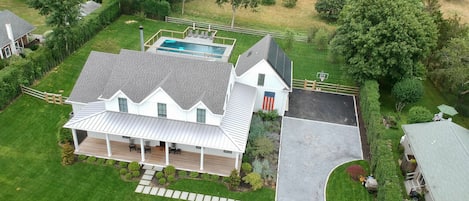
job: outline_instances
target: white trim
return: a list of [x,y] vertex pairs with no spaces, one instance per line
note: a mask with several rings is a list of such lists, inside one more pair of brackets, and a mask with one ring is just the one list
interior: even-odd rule
[[87,103],[85,103],[73,101],[66,100],[64,103],[71,104],[75,104],[84,105],[85,106],[89,104]]
[[5,58],[8,58],[12,56],[11,47],[10,45],[9,45],[5,47],[4,50],[5,54]]
[[144,146],[144,142],[143,138],[140,138],[140,142],[141,156],[141,162],[144,162],[145,160],[145,155]]
[[356,120],[356,124],[358,135],[359,133],[358,138],[359,142],[358,143],[360,146],[361,151],[362,149],[361,156],[362,160],[364,158],[363,151],[361,135],[360,130],[360,126],[358,114],[357,105],[355,96],[353,96],[354,103],[354,107]]
[[204,147],[201,147],[201,149],[200,154],[201,152],[200,159],[200,170],[203,170],[204,168]]
[[79,145],[77,136],[76,131],[75,129],[71,129],[72,131],[72,135],[74,143],[75,149],[75,151],[79,151]]
[[238,170],[239,162],[239,153],[236,153],[235,165],[235,169]]
[[[278,80],[280,80],[280,81],[284,87],[290,89],[288,90],[292,90],[292,87],[288,86],[286,83],[276,70],[270,64],[267,60],[263,59],[262,59],[251,67],[241,75],[239,76],[237,76],[237,78],[241,78],[249,74],[249,71],[253,71],[254,68],[259,67],[258,65],[262,62],[266,63],[269,67],[269,68],[273,73]],[[258,86],[257,83],[257,79],[256,81],[256,86],[259,87],[265,87],[263,86]],[[293,75],[293,71],[292,73],[291,77]],[[293,66],[292,67],[293,69]]]
[[169,145],[167,144],[169,144],[166,140],[165,145],[165,164],[168,165],[169,165]]
[[111,157],[112,155],[110,142],[109,138],[109,134],[106,133],[105,136],[106,140],[106,144],[108,155],[108,157]]

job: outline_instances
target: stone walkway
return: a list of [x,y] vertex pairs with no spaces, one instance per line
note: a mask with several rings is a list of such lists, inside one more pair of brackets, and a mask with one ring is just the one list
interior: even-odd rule
[[174,190],[150,186],[151,182],[156,171],[161,171],[162,167],[144,165],[145,172],[135,191],[137,193],[147,194],[152,195],[163,197],[192,201],[237,201],[233,199],[223,198],[215,196],[206,195],[183,191]]

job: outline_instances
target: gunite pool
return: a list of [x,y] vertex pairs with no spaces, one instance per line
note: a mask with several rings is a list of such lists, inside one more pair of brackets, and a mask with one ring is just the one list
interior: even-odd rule
[[161,37],[151,48],[146,50],[151,52],[155,51],[155,53],[162,54],[170,54],[175,56],[179,56],[196,58],[205,60],[228,61],[232,50],[234,46],[215,43],[207,39],[190,40],[184,39],[177,39],[166,37]]

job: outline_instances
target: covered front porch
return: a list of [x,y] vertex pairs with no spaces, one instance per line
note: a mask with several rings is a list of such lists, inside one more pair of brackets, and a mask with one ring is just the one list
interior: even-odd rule
[[[108,147],[105,139],[101,139],[90,137],[86,137],[77,147],[75,153],[84,155],[95,156],[99,158],[113,159],[119,161],[137,161],[143,164],[146,164],[165,167],[167,163],[176,167],[176,169],[214,174],[224,176],[228,176],[235,167],[240,168],[240,163],[236,161],[236,158],[218,156],[181,150],[181,152],[176,154],[168,152],[166,152],[167,147],[154,146],[150,146],[150,151],[143,152],[144,157],[144,161],[142,161],[142,153],[140,150],[140,146],[139,142],[136,142],[137,150],[129,150],[129,143],[114,141],[109,140],[110,157],[108,153]],[[168,161],[166,161],[166,154],[168,157]]]

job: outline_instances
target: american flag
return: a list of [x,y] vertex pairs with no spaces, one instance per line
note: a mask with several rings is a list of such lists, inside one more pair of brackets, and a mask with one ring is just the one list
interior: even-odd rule
[[274,92],[267,92],[267,90],[264,94],[264,98],[263,102],[262,109],[265,110],[269,111],[274,110],[274,106],[275,94]]

